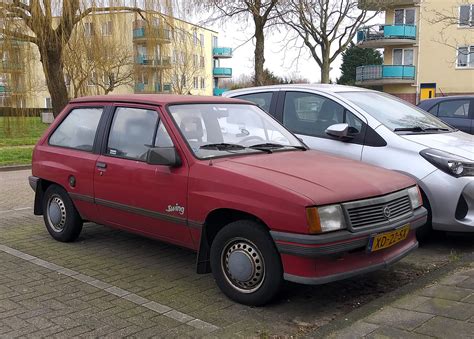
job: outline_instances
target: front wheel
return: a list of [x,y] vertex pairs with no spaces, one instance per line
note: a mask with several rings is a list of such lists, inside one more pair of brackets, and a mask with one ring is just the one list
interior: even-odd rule
[[283,271],[280,256],[271,237],[266,229],[256,222],[245,220],[229,223],[218,232],[211,246],[210,260],[212,271],[217,284],[224,294],[233,300],[246,305],[258,306],[268,303],[279,291],[283,278]]
[[82,230],[83,222],[72,201],[66,191],[61,187],[54,184],[48,187],[44,195],[43,206],[43,215],[45,224],[48,231],[53,238],[59,241],[66,242],[70,242],[76,240]]

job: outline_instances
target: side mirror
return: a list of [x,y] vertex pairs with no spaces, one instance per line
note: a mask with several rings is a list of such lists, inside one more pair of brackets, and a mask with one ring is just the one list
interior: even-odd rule
[[352,137],[349,134],[349,125],[346,123],[340,123],[338,124],[334,124],[330,126],[325,130],[326,134],[339,139],[347,139]]
[[151,165],[160,165],[172,167],[179,167],[182,163],[180,158],[175,148],[176,147],[156,147],[148,149],[147,155],[146,162]]

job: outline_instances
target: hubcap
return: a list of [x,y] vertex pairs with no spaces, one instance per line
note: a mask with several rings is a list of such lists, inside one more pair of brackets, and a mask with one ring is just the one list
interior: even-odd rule
[[222,267],[226,278],[231,285],[240,292],[249,293],[256,291],[262,284],[265,276],[265,270],[263,258],[259,250],[253,243],[246,239],[233,239],[227,243],[222,254]]
[[50,197],[48,204],[48,208],[47,215],[49,223],[51,227],[55,232],[59,232],[63,231],[66,221],[66,210],[65,205],[61,198],[57,196]]

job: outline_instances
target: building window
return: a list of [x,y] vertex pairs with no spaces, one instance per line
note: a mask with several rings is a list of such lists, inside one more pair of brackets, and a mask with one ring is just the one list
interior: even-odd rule
[[200,46],[203,47],[204,47],[204,34],[200,34]]
[[394,24],[397,25],[415,25],[415,9],[413,8],[407,8],[405,9],[395,9]]
[[193,39],[194,45],[197,45],[198,44],[198,40],[197,33],[195,30],[193,33]]
[[200,85],[201,89],[204,89],[205,87],[205,79],[206,78],[202,77],[200,83],[201,81]]
[[393,65],[413,65],[414,63],[414,53],[413,49],[400,49],[396,48],[398,49],[393,49]]
[[474,45],[470,46],[467,46],[459,47],[457,53],[457,67],[464,68],[474,68]]
[[183,74],[181,77],[181,86],[184,87],[186,86],[186,76]]
[[87,85],[90,86],[95,86],[97,83],[97,74],[96,72],[92,72],[92,74],[88,79]]
[[205,67],[205,61],[203,56],[200,56],[200,67],[203,68]]
[[46,97],[48,98],[45,98],[45,108],[52,108],[52,101],[50,97]]
[[196,68],[197,68],[198,64],[198,55],[194,54],[193,57],[193,67]]
[[199,87],[199,82],[198,77],[193,77],[193,85],[194,89],[198,89]]
[[105,36],[111,36],[112,34],[112,21],[108,21],[104,23],[102,23],[102,35]]
[[474,25],[474,4],[468,4],[464,5],[459,6],[459,26],[464,27],[473,27]]
[[91,22],[85,22],[84,25],[84,32],[85,36],[91,37],[90,36],[94,35],[94,24]]
[[212,47],[214,48],[218,47],[218,37],[216,36],[212,36]]

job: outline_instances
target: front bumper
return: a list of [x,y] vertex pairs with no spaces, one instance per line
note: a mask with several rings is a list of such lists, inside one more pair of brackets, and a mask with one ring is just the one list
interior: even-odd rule
[[437,170],[421,180],[420,185],[427,196],[430,204],[432,216],[432,229],[452,232],[474,232],[474,177],[466,177],[456,178],[440,170]]
[[34,176],[33,176],[29,176],[28,179],[30,187],[36,192],[37,182],[38,184],[39,178]]
[[[341,231],[318,235],[305,235],[271,231],[272,236],[281,255],[284,271],[284,278],[290,281],[307,284],[322,284],[343,279],[381,269],[399,260],[418,247],[418,243],[416,239],[415,230],[425,224],[427,220],[427,211],[423,208],[418,208],[410,219],[401,221],[386,227],[358,232]],[[381,233],[399,228],[407,223],[411,225],[409,234],[405,240],[388,248],[371,253],[366,251],[370,236],[375,233]]]

